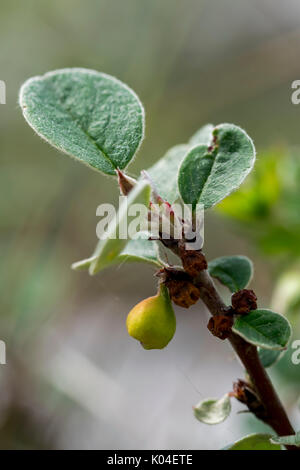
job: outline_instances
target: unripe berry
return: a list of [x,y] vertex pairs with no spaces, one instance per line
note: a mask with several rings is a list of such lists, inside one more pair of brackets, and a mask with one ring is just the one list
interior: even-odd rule
[[167,345],[173,337],[176,329],[176,320],[167,289],[164,285],[160,285],[159,291],[156,296],[150,297],[145,299],[139,303],[129,312],[126,323],[129,335],[140,341],[142,346],[146,349],[161,349],[167,346]]

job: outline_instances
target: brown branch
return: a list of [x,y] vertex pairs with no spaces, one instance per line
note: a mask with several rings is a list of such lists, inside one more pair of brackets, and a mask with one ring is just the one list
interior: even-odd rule
[[[279,436],[292,435],[295,433],[283,406],[276,392],[268,375],[259,358],[258,354],[257,347],[247,342],[242,338],[231,331],[228,336],[229,341],[246,370],[252,385],[265,411],[258,417],[274,429]],[[199,292],[199,296],[213,316],[230,314],[231,306],[226,306],[216,289],[213,281],[207,270],[203,269],[192,279]],[[165,246],[172,250],[176,254],[183,258],[182,246],[182,242],[176,243],[176,240],[161,240]],[[295,446],[285,446],[289,450],[300,450],[300,448]]]
[[[258,355],[257,348],[232,332],[229,337],[229,341],[245,368],[256,391],[266,411],[266,415],[263,420],[273,428],[276,433],[280,436],[296,434],[273,386],[265,369],[261,363]],[[207,271],[203,271],[198,274],[197,281],[197,285],[201,292],[201,297],[203,301],[212,315],[221,314],[229,310],[219,295],[209,274]],[[300,449],[294,446],[288,446],[289,449],[298,450]]]

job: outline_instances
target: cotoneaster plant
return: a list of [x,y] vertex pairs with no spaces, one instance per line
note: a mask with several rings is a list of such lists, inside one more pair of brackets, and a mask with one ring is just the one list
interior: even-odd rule
[[[235,398],[241,402],[258,418],[274,429],[275,435],[253,434],[225,448],[234,450],[261,449],[266,450],[299,449],[300,442],[276,393],[265,369],[275,363],[287,347],[291,334],[291,327],[285,317],[266,308],[258,307],[255,293],[247,288],[253,272],[252,262],[245,255],[226,256],[207,262],[202,249],[187,249],[185,234],[186,221],[182,219],[182,238],[164,237],[160,224],[158,240],[153,240],[150,233],[137,239],[126,240],[118,236],[119,222],[129,216],[129,208],[137,203],[145,205],[150,214],[155,203],[159,205],[158,224],[167,214],[171,219],[177,217],[171,206],[178,202],[191,205],[193,209],[190,223],[193,224],[196,207],[200,204],[207,210],[221,201],[240,186],[253,167],[255,160],[255,149],[252,141],[245,131],[233,124],[207,125],[201,128],[188,142],[171,148],[162,159],[136,179],[126,175],[126,168],[137,152],[143,139],[145,123],[143,107],[138,97],[128,86],[111,76],[91,70],[76,68],[58,70],[27,80],[20,90],[20,105],[27,123],[44,139],[59,150],[80,161],[91,168],[114,178],[127,202],[120,206],[118,215],[111,222],[107,232],[118,235],[100,241],[91,257],[73,264],[73,269],[87,269],[92,276],[114,263],[136,261],[150,263],[157,270],[158,286],[156,295],[142,301],[132,309],[127,318],[127,328],[130,335],[139,341],[145,349],[165,348],[175,333],[176,323],[172,302],[186,309],[201,299],[212,314],[207,327],[213,335],[222,340],[228,340],[245,368],[246,378],[234,383],[233,390],[218,400],[206,399],[194,408],[195,417],[203,423],[216,424],[225,420],[231,409],[230,399]],[[219,280],[232,294],[231,305],[226,305],[215,287],[213,277]],[[178,266],[170,265],[161,256],[162,250],[171,251],[178,259]]]

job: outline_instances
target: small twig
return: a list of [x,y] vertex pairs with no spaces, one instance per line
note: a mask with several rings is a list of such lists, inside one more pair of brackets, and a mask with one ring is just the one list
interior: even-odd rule
[[[229,341],[243,364],[258,395],[267,413],[264,421],[274,429],[280,436],[294,434],[295,432],[292,426],[273,386],[258,356],[257,347],[247,342],[239,336],[232,332],[229,337]],[[220,297],[208,272],[203,270],[198,276],[197,282],[202,285],[202,293],[201,298],[213,316],[227,311],[229,307],[225,305]]]
[[[253,389],[256,393],[263,407],[265,412],[257,416],[267,424],[272,427],[279,436],[296,434],[291,424],[283,406],[275,390],[269,377],[258,356],[257,347],[247,342],[242,338],[231,331],[227,337],[246,370],[251,382]],[[226,306],[216,289],[213,281],[207,270],[203,269],[193,278],[193,282],[199,291],[200,297],[212,315],[226,315],[230,314],[231,306]],[[164,245],[182,258],[182,241],[180,244],[175,240],[161,240]],[[300,450],[300,448],[295,446],[285,446],[289,450]]]

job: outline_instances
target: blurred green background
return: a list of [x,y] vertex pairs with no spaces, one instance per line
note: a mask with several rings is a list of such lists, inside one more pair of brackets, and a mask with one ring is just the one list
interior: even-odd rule
[[[132,306],[155,291],[152,269],[139,265],[116,266],[95,277],[69,270],[70,264],[91,254],[96,240],[96,207],[102,202],[117,202],[118,192],[112,181],[61,155],[40,140],[25,123],[17,104],[18,88],[27,78],[53,69],[76,66],[95,69],[118,77],[136,91],[146,108],[146,139],[129,172],[134,175],[160,158],[170,146],[184,142],[204,123],[232,122],[246,129],[255,142],[258,152],[258,162],[254,174],[242,188],[219,207],[207,214],[205,228],[205,251],[209,259],[225,254],[245,254],[254,259],[256,270],[252,285],[263,307],[281,307],[293,323],[299,339],[300,283],[300,165],[299,108],[291,103],[291,82],[300,77],[300,3],[296,0],[87,0],[54,0],[50,2],[34,0],[2,0],[0,20],[0,77],[7,85],[7,105],[0,105],[1,263],[0,267],[1,319],[0,338],[7,344],[7,364],[0,367],[0,449],[120,448],[218,449],[247,431],[261,429],[262,425],[253,418],[234,413],[242,407],[236,404],[229,420],[215,428],[207,427],[194,419],[191,406],[206,396],[218,396],[230,390],[234,380],[243,373],[228,347],[210,336],[206,328],[208,314],[199,304],[188,311],[177,310],[178,328],[175,338],[165,351],[144,351],[128,337],[125,326],[126,315]],[[297,404],[300,380],[300,366],[292,365],[289,351],[272,373],[295,425],[300,429],[300,414]]]

